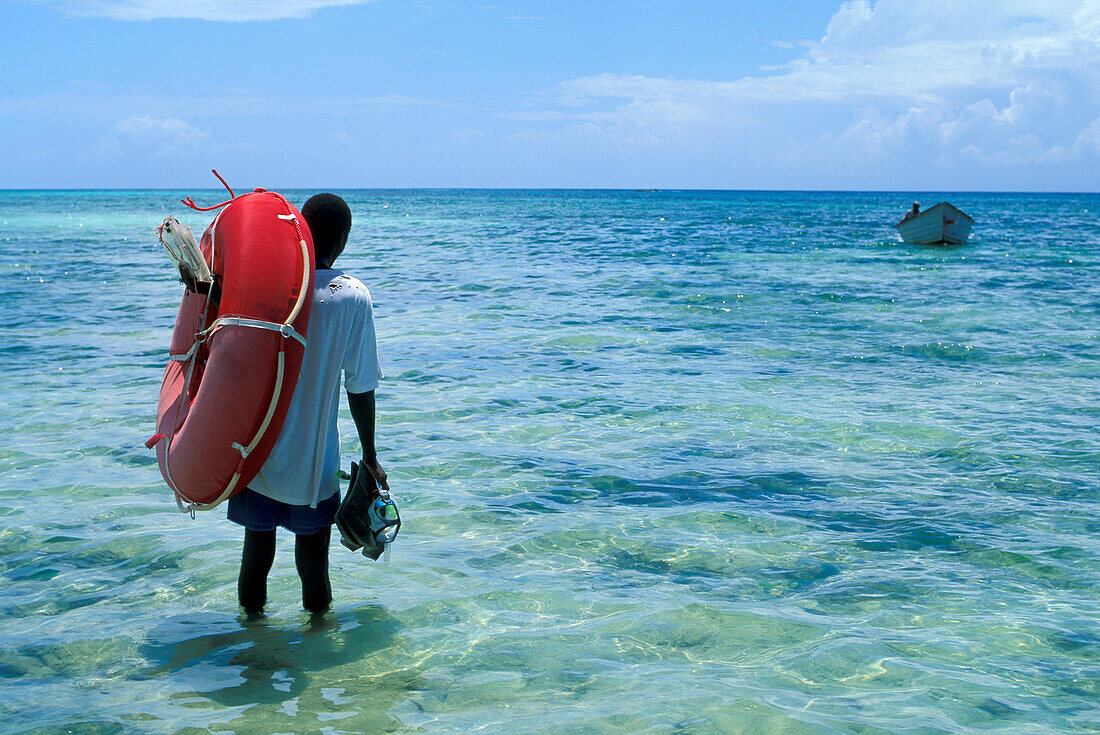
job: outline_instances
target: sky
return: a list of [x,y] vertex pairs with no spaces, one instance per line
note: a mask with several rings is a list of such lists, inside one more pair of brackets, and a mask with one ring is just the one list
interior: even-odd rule
[[0,2],[0,188],[165,188],[218,186],[209,171],[215,167],[236,188],[514,187],[950,191],[1100,191],[1100,0],[852,0],[485,0],[16,0]]

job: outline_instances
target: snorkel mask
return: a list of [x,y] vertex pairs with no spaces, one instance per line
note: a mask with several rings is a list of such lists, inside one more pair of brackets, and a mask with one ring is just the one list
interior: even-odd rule
[[342,476],[349,480],[348,490],[337,511],[335,520],[343,545],[353,551],[361,549],[364,556],[376,560],[386,551],[388,560],[389,545],[396,539],[401,523],[397,506],[388,491],[378,488],[372,474],[360,463],[352,463],[351,475]]

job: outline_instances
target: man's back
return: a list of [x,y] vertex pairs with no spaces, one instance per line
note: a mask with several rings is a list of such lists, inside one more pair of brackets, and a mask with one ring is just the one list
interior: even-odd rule
[[337,430],[340,372],[344,372],[344,386],[350,393],[363,393],[376,389],[381,377],[377,356],[371,297],[365,285],[339,269],[318,269],[315,276],[314,296],[301,375],[279,437],[263,467],[249,487],[265,496],[293,505],[312,505],[331,496],[337,489],[336,474],[339,468],[339,440]]

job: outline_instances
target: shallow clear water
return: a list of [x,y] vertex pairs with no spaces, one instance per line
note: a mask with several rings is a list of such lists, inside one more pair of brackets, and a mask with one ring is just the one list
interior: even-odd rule
[[[180,288],[149,231],[170,213],[201,230],[208,219],[178,205],[180,192],[0,192],[0,392],[0,729],[6,732],[967,733],[1100,732],[1100,239],[1100,195],[944,195],[977,220],[969,245],[951,249],[907,247],[890,229],[912,195],[782,193],[359,191],[345,193],[357,219],[342,265],[362,277],[374,296],[385,378],[379,393],[379,445],[406,522],[388,567],[333,546],[334,612],[317,622],[303,614],[287,536],[271,577],[269,618],[256,624],[238,619],[234,589],[242,533],[218,510],[193,520],[178,513],[143,442],[154,430],[155,402]],[[345,463],[358,454],[344,413]]]

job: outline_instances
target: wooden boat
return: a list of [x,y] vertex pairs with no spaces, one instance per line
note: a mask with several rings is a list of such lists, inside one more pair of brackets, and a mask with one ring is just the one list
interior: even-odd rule
[[904,241],[909,244],[929,245],[934,244],[949,244],[956,245],[965,243],[973,225],[973,218],[947,202],[940,202],[934,206],[902,221],[894,225]]

